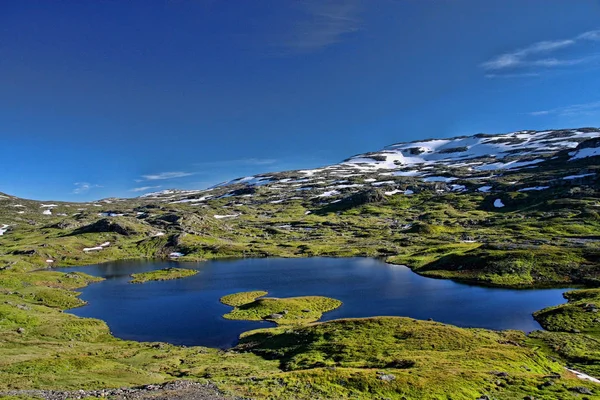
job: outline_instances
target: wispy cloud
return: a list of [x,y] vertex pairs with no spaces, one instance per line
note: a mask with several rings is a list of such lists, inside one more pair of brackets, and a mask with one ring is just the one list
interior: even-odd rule
[[[597,59],[598,55],[594,54],[590,54],[590,49],[584,44],[589,44],[590,41],[600,41],[600,30],[585,32],[571,39],[538,42],[531,45],[514,51],[501,54],[479,65],[486,71],[497,71],[501,73],[504,71],[513,71],[525,68],[543,68],[566,67],[582,64]],[[575,57],[558,58],[554,57],[548,58],[548,54],[575,47],[576,46],[585,46],[585,54]],[[498,77],[494,73],[485,75],[489,77]],[[511,73],[511,75],[518,76],[522,76],[522,74]]]
[[161,186],[145,186],[143,187],[139,187],[131,189],[128,191],[135,192],[142,192],[153,189],[161,188]]
[[222,160],[216,161],[210,161],[195,163],[194,166],[230,166],[234,167],[241,166],[250,166],[271,165],[277,163],[278,161],[277,159],[259,158],[245,158],[243,159]]
[[301,0],[296,3],[302,15],[296,22],[291,24],[289,30],[280,36],[276,45],[288,52],[299,53],[307,53],[317,51],[342,41],[345,35],[358,31],[361,25],[360,15],[362,0]]
[[485,75],[486,78],[521,78],[538,77],[542,75],[538,73],[521,73],[507,74],[503,73],[503,74],[490,73]]
[[544,116],[553,115],[563,117],[568,117],[586,115],[595,115],[600,114],[600,101],[596,101],[587,103],[577,104],[561,107],[545,110],[536,111],[528,113],[531,116]]
[[103,186],[101,186],[96,184],[92,184],[87,182],[76,182],[75,184],[74,182],[75,188],[72,192],[72,194],[83,194],[88,192],[92,189],[95,188],[99,188]]
[[194,175],[194,173],[178,171],[179,172],[163,172],[155,174],[143,175],[144,180],[150,180],[148,181],[157,180],[163,180],[179,178]]

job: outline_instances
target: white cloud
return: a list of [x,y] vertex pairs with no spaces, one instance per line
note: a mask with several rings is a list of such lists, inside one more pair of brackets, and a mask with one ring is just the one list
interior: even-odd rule
[[[507,70],[512,71],[522,68],[549,68],[573,66],[597,59],[597,55],[586,55],[576,58],[540,58],[542,55],[573,47],[577,45],[584,45],[589,41],[600,41],[600,30],[584,32],[572,39],[557,40],[553,41],[541,41],[520,49],[514,51],[501,54],[485,62],[480,65],[484,70],[501,72]],[[490,73],[485,76],[489,77],[497,77],[497,74]],[[515,76],[522,76],[522,74],[513,74]]]
[[596,31],[592,31],[586,32],[578,36],[578,39],[586,40],[599,41],[600,41],[600,30],[594,30]]
[[86,193],[92,189],[94,188],[98,188],[102,187],[102,186],[95,184],[91,184],[87,182],[77,182],[73,184],[76,186],[74,190],[73,189],[72,194],[81,194]]
[[529,63],[526,59],[528,56],[553,51],[573,45],[577,42],[573,40],[561,40],[557,41],[545,41],[539,42],[525,48],[513,52],[502,54],[482,64],[482,67],[487,70],[496,70],[520,66]]
[[194,175],[193,173],[185,172],[177,171],[179,172],[163,172],[155,174],[143,175],[144,180],[162,180],[179,178]]
[[141,192],[149,190],[154,189],[160,188],[162,186],[143,186],[145,187],[141,187],[130,189],[131,192]]
[[285,48],[289,51],[300,53],[313,52],[340,42],[346,34],[358,31],[361,23],[359,16],[361,0],[303,0],[296,3],[304,15],[289,27],[288,31],[282,33],[278,39],[278,46]]
[[567,117],[585,115],[595,115],[600,114],[600,101],[596,101],[587,103],[577,104],[545,110],[534,111],[529,113],[530,116],[543,116],[554,115],[562,117]]

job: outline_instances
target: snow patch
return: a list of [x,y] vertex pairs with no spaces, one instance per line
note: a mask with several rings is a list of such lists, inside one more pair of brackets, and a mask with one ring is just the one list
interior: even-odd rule
[[396,182],[392,180],[387,180],[389,181],[383,181],[375,182],[371,183],[372,186],[376,186],[389,185],[395,184]]
[[9,225],[2,225],[0,228],[0,236],[3,236],[8,230]]
[[336,190],[329,190],[331,191],[327,191],[317,196],[318,197],[330,197],[341,194],[340,193],[340,192]]
[[496,199],[494,202],[494,207],[499,208],[505,207],[505,206],[501,199]]
[[44,215],[52,215],[52,213],[50,209],[46,209],[48,210],[45,210],[41,213]]
[[486,193],[490,192],[492,188],[492,186],[483,186],[477,189],[479,192]]
[[569,161],[596,156],[600,156],[600,147],[596,147],[598,148],[587,148],[579,150],[571,157]]
[[403,191],[398,189],[390,191],[387,192],[384,192],[385,195],[390,196],[400,193],[403,193]]
[[539,186],[535,187],[530,187],[517,190],[520,192],[533,191],[539,191],[544,190],[549,188],[551,186]]
[[600,383],[600,380],[584,373],[572,369],[566,368],[565,369],[572,373],[576,375],[576,377],[582,380],[587,380],[596,383]]
[[597,175],[594,173],[587,173],[589,174],[573,175],[568,176],[561,178],[564,180],[572,180],[586,177],[589,176]]
[[103,250],[104,248],[100,246],[95,246],[97,247],[85,248],[83,250],[84,252],[97,251]]
[[455,180],[459,180],[457,179],[459,178],[451,177],[433,176],[422,179],[425,182],[451,182]]
[[242,214],[230,214],[228,215],[213,215],[213,217],[217,219],[234,218],[238,217]]

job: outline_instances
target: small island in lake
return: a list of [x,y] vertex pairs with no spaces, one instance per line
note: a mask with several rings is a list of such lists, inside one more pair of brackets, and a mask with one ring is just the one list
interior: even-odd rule
[[334,310],[342,305],[342,302],[336,299],[320,296],[309,296],[285,298],[268,298],[262,297],[269,293],[263,291],[253,291],[249,292],[242,292],[224,296],[219,300],[224,304],[235,307],[232,311],[224,315],[226,319],[258,321],[263,320],[274,322],[280,325],[302,324],[317,321],[321,318],[323,313]]
[[187,277],[192,276],[198,273],[198,271],[189,269],[177,268],[173,268],[169,267],[163,269],[133,274],[131,276],[133,279],[129,282],[134,283],[142,283],[150,281],[161,281],[178,279]]

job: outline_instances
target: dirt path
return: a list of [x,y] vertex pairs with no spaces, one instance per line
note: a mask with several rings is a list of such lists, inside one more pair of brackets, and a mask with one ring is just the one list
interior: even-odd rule
[[235,400],[234,398],[225,396],[212,384],[204,384],[188,381],[175,381],[157,385],[149,385],[133,388],[109,389],[86,391],[83,390],[66,392],[46,390],[21,390],[4,392],[0,392],[0,399],[5,396],[29,396],[35,398],[41,398],[45,400],[59,400],[93,398],[106,398],[122,400],[219,400]]

